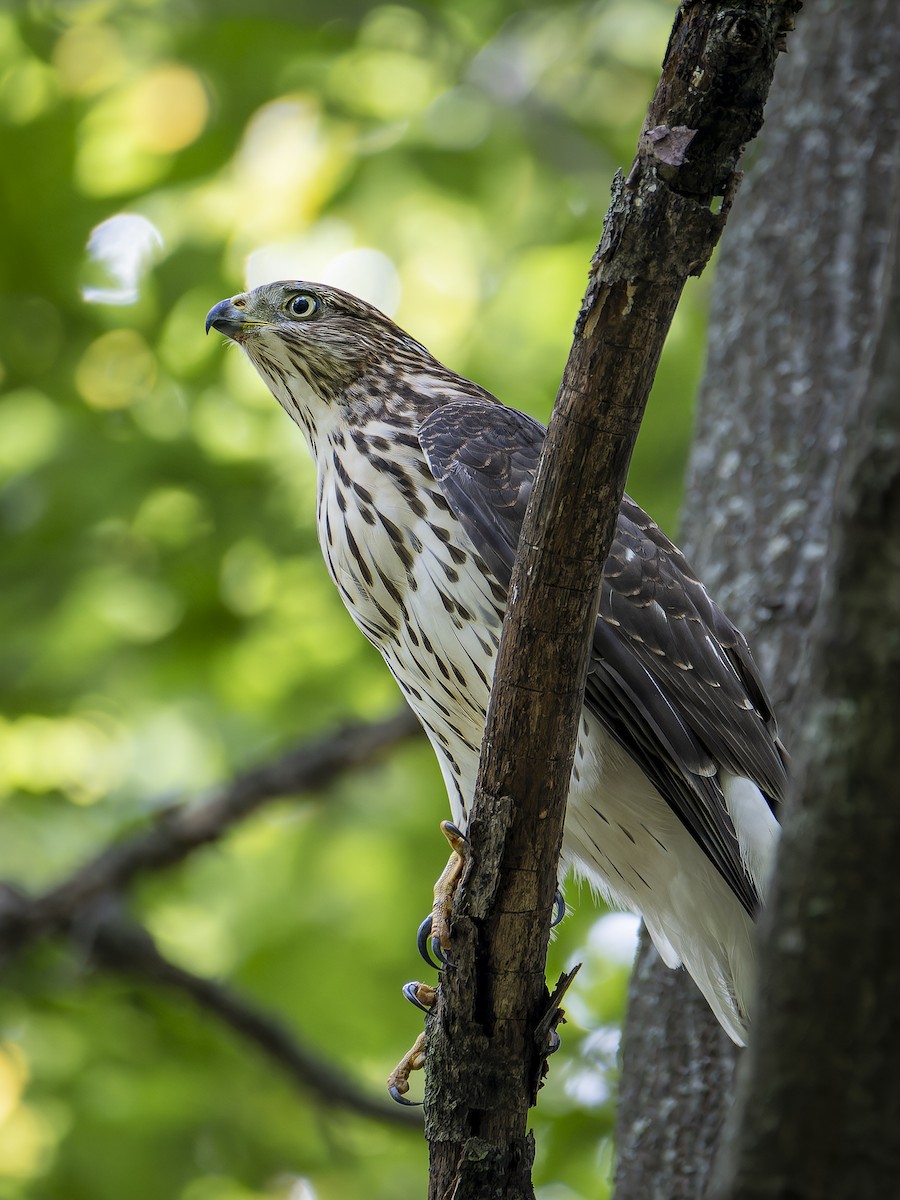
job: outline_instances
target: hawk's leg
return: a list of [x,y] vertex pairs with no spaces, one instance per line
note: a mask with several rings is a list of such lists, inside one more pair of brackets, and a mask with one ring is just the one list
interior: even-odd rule
[[[434,902],[432,912],[422,923],[419,930],[419,949],[426,961],[435,966],[428,953],[427,942],[430,934],[431,946],[443,966],[447,966],[444,951],[450,947],[449,928],[454,896],[468,856],[468,844],[464,835],[450,821],[442,821],[440,828],[453,850],[450,857],[434,888]],[[387,1082],[388,1092],[394,1100],[403,1105],[414,1106],[418,1103],[406,1099],[411,1073],[425,1066],[425,1035],[423,1031],[389,1076]],[[426,1014],[436,1003],[438,989],[422,982],[412,981],[404,985],[402,990],[405,998]],[[553,1021],[543,1032],[546,1040],[545,1057],[559,1049],[560,1040]],[[566,907],[562,893],[557,889],[550,927],[557,925],[565,915]],[[557,1021],[562,1019],[562,1011],[558,1010]]]
[[[424,1031],[417,1038],[411,1049],[406,1053],[388,1078],[387,1083],[389,1094],[397,1103],[408,1106],[418,1106],[418,1102],[413,1102],[404,1098],[409,1088],[409,1074],[424,1067],[425,1057],[425,1035]],[[437,989],[427,984],[416,981],[410,981],[403,986],[402,991],[405,998],[422,1011],[428,1013],[437,1001]]]
[[409,1076],[414,1071],[422,1069],[425,1061],[425,1032],[423,1031],[417,1038],[413,1046],[403,1057],[388,1077],[387,1084],[389,1093],[394,1100],[403,1105],[413,1106],[417,1103],[405,1099],[405,1095],[409,1088]]
[[[446,965],[446,953],[450,944],[449,928],[453,907],[453,899],[468,856],[468,843],[465,837],[455,825],[445,819],[439,827],[451,846],[452,852],[447,864],[434,886],[434,900],[431,914],[423,920],[418,930],[417,943],[421,956],[429,965],[438,969]],[[551,920],[551,928],[555,928],[566,914],[566,902],[559,887],[554,898],[554,908]],[[429,941],[431,949],[440,962],[434,963],[429,952]]]
[[418,944],[423,957],[430,965],[435,966],[428,953],[428,941],[442,965],[445,961],[445,952],[450,946],[449,928],[453,905],[453,898],[465,865],[468,853],[468,844],[465,837],[455,825],[446,820],[441,822],[440,828],[451,847],[452,853],[445,867],[434,886],[434,897],[432,911],[429,917],[425,919],[419,929]]
[[[450,858],[435,885],[432,914],[420,925],[418,942],[420,951],[430,965],[435,966],[427,952],[427,942],[430,933],[431,946],[443,965],[445,961],[444,951],[449,948],[449,924],[452,911],[452,901],[466,862],[467,850],[466,839],[459,829],[449,821],[442,821],[440,827],[452,850]],[[404,1098],[409,1089],[409,1076],[414,1071],[422,1069],[425,1062],[425,1035],[424,1030],[388,1077],[387,1085],[390,1096],[400,1104],[411,1105],[415,1103]],[[414,981],[403,986],[403,994],[415,1006],[426,1012],[435,1004],[436,988]]]

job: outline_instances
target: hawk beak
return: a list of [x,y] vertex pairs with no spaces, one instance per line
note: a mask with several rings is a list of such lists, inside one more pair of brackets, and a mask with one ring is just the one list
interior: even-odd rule
[[249,322],[245,312],[235,306],[231,299],[226,299],[215,305],[209,312],[206,319],[206,333],[213,329],[233,339],[242,331]]

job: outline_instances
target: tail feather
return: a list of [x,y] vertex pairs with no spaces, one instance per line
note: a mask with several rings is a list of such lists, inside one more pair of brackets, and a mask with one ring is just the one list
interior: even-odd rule
[[731,1039],[738,1045],[745,1045],[748,1036],[750,1003],[755,985],[756,965],[753,921],[734,899],[703,897],[698,905],[695,891],[690,903],[673,908],[664,918],[665,932],[659,930],[645,917],[649,933],[667,966],[683,965],[705,997],[717,1019]]
[[763,901],[766,896],[780,836],[780,826],[768,802],[757,785],[747,778],[722,772],[720,776],[725,804],[734,825],[742,859]]

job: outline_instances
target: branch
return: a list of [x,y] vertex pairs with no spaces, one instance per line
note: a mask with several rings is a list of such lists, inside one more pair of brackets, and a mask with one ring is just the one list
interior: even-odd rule
[[[630,457],[666,333],[687,276],[702,271],[724,226],[742,146],[758,132],[776,58],[797,3],[793,0],[723,4],[698,0],[680,9],[629,178],[617,178],[523,528],[500,650],[469,836],[473,858],[458,903],[453,946],[454,970],[444,973],[437,1014],[430,1020],[426,1101],[432,1167],[430,1197],[533,1197],[529,1171],[534,1146],[526,1134],[527,1109],[534,1101],[544,1050],[534,1036],[548,1004],[544,968],[567,797],[602,565],[609,551]],[[718,214],[710,210],[715,196],[726,198]]]
[[57,886],[24,904],[17,888],[0,883],[0,894],[5,893],[9,902],[0,905],[0,962],[41,936],[66,930],[81,911],[106,894],[123,892],[139,874],[180,863],[195,850],[221,838],[231,826],[274,798],[321,789],[345,771],[367,764],[393,746],[421,733],[420,726],[407,708],[382,721],[347,726],[316,741],[301,744],[273,762],[258,766],[232,780],[200,803],[180,805],[164,811],[151,829],[110,845]]
[[281,1024],[218,983],[193,974],[163,958],[146,928],[118,916],[118,897],[140,873],[178,864],[195,850],[222,837],[230,827],[272,799],[324,787],[344,771],[364,765],[398,743],[422,732],[410,711],[405,709],[380,722],[348,726],[316,741],[300,745],[273,762],[256,767],[229,782],[200,803],[177,806],[164,812],[153,828],[109,846],[58,886],[32,899],[12,885],[0,883],[0,961],[4,961],[42,935],[64,932],[87,942],[93,957],[101,964],[183,992],[261,1050],[303,1089],[314,1092],[322,1102],[393,1124],[420,1126],[416,1112],[366,1096],[352,1081],[305,1047]]
[[[881,327],[900,179],[900,98],[891,64],[900,59],[900,20],[892,0],[865,0],[802,20],[766,108],[766,126],[740,194],[740,220],[724,238],[712,293],[707,371],[700,393],[683,521],[682,548],[727,613],[750,638],[788,745],[802,754],[802,724],[810,710],[808,674],[811,624],[832,561],[823,544],[835,521],[835,498],[848,448],[864,426],[850,398],[865,390],[873,344]],[[677,979],[659,960],[639,982],[661,996],[667,1007],[629,1004],[618,1107],[616,1200],[644,1200],[649,1195],[695,1200],[707,1194],[713,1147],[728,1109],[737,1113],[731,1093],[711,1087],[710,1042]],[[786,1120],[766,1101],[759,1112],[801,1151],[792,1121],[806,1108],[794,1103]],[[809,1144],[818,1169],[828,1148],[848,1145],[846,1135],[830,1137],[822,1124]],[[756,1002],[750,1052],[741,1052],[741,1073],[764,1033],[765,1013]],[[877,1096],[872,1089],[856,1090],[851,1068],[840,1071],[841,1094]],[[836,996],[832,982],[821,985],[808,1021]],[[782,969],[762,968],[766,989],[781,990]],[[805,1029],[781,1049],[786,1063],[807,1041]],[[841,960],[840,977],[855,981],[854,967]],[[665,1094],[655,1084],[660,1073],[672,1082]],[[718,1069],[728,1078],[734,1047]],[[705,1097],[702,1113],[684,1098]],[[807,1077],[820,1078],[824,1054]],[[684,1042],[695,1044],[693,1058],[680,1052]],[[854,1183],[850,1194],[860,1200],[864,1191]],[[865,1056],[848,1055],[854,1069]],[[803,1180],[803,1196],[816,1194]],[[867,828],[860,810],[856,828]],[[869,936],[859,920],[859,938]]]
[[348,1077],[306,1047],[276,1019],[260,1010],[221,984],[199,976],[172,963],[161,954],[147,928],[121,917],[116,901],[100,900],[83,914],[79,933],[99,965],[187,994],[203,1011],[211,1012],[243,1038],[252,1043],[305,1092],[313,1092],[319,1102],[384,1122],[409,1127],[421,1127],[421,1119],[416,1111],[368,1096]]

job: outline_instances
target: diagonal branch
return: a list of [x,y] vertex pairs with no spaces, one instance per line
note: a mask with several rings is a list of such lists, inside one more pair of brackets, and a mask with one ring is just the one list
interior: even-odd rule
[[388,749],[422,732],[409,710],[403,709],[384,721],[347,726],[316,741],[301,744],[274,761],[259,766],[231,780],[202,801],[166,809],[152,828],[108,846],[53,889],[33,898],[12,885],[0,883],[0,963],[43,935],[67,933],[86,942],[95,960],[102,965],[183,992],[261,1050],[302,1089],[312,1092],[325,1104],[398,1125],[420,1126],[419,1114],[370,1097],[349,1078],[312,1052],[278,1021],[221,984],[186,971],[161,955],[147,929],[118,915],[118,898],[140,874],[180,863],[195,850],[222,837],[232,826],[272,799],[325,787],[343,772],[370,763]]
[[221,838],[231,826],[274,798],[323,788],[343,772],[370,763],[388,749],[422,732],[407,708],[379,722],[352,724],[312,742],[302,743],[274,761],[252,769],[228,782],[202,801],[167,809],[151,828],[108,846],[57,886],[26,902],[15,888],[0,884],[8,902],[0,904],[0,962],[36,938],[68,928],[78,913],[104,895],[123,892],[139,874],[175,865],[199,848]]
[[[533,1037],[548,1003],[544,969],[565,810],[602,567],[611,544],[630,457],[664,340],[686,279],[704,268],[724,226],[742,147],[758,133],[778,51],[799,5],[795,0],[747,0],[730,4],[697,0],[681,5],[631,173],[617,178],[521,536],[496,673],[469,836],[473,857],[454,922],[453,971],[444,973],[437,1015],[430,1022],[427,1105],[432,1200],[496,1195],[515,1200],[533,1197],[530,1173],[533,1145],[525,1130],[545,1050]],[[711,209],[717,196],[725,199],[718,213]]]
[[421,1127],[421,1118],[417,1112],[368,1095],[349,1077],[309,1049],[276,1018],[258,1008],[222,984],[195,974],[171,962],[162,955],[146,928],[120,916],[117,903],[100,900],[86,913],[83,927],[92,957],[100,966],[186,994],[205,1012],[211,1012],[245,1040],[253,1044],[304,1092],[313,1093],[319,1102],[387,1123],[414,1128]]

